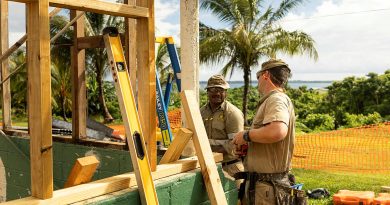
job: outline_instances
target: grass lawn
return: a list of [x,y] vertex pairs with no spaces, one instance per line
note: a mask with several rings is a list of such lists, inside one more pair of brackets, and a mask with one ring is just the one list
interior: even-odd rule
[[[297,183],[304,183],[303,190],[311,190],[317,188],[325,188],[329,190],[332,195],[343,189],[357,191],[373,191],[377,194],[381,192],[381,186],[390,186],[390,174],[366,174],[350,173],[334,172],[322,171],[299,169],[293,169],[293,173],[295,174]],[[331,196],[327,199],[309,200],[309,204],[318,205],[333,204]]]

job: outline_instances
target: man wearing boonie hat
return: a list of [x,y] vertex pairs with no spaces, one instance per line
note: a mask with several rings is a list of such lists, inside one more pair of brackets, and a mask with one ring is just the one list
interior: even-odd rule
[[244,204],[280,204],[304,204],[306,200],[304,193],[300,190],[293,190],[290,188],[291,184],[288,177],[288,173],[291,168],[291,161],[294,147],[295,133],[295,118],[294,107],[290,99],[284,92],[284,88],[291,74],[291,70],[287,64],[281,60],[272,59],[262,64],[261,70],[257,72],[258,88],[259,93],[263,96],[260,100],[258,109],[250,129],[236,134],[232,142],[239,150],[242,144],[248,144],[248,151],[245,162],[245,166],[246,172],[240,174],[246,179],[245,190],[240,190],[241,192],[246,191],[243,197]]
[[[200,109],[202,117],[212,150],[215,152],[223,153],[222,169],[228,173],[233,180],[233,175],[244,170],[241,159],[233,153],[235,148],[231,141],[235,133],[244,130],[244,120],[243,113],[235,106],[226,100],[227,92],[226,92],[229,86],[222,75],[213,75],[208,79],[206,90],[207,90],[208,102]],[[242,180],[238,180],[236,183],[238,188]]]

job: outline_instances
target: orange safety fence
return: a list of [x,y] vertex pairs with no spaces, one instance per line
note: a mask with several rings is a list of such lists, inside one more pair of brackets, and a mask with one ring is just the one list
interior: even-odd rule
[[368,126],[325,132],[298,135],[296,138],[296,145],[293,156],[293,168],[299,168],[320,170],[353,172],[370,173],[390,173],[390,123],[384,123],[384,124]]
[[[382,124],[331,131],[306,134],[297,134],[295,148],[293,156],[293,168],[299,168],[319,170],[370,173],[390,173],[390,122]],[[176,109],[168,112],[168,116],[173,132],[181,127],[181,109]]]

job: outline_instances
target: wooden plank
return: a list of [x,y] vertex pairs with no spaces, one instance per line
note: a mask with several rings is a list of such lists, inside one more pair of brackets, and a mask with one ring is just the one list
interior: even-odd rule
[[[79,37],[77,40],[78,45],[77,46],[79,50],[83,49],[96,48],[105,48],[104,39],[103,40],[103,35],[97,35],[99,36],[95,36]],[[125,40],[125,36],[121,34],[120,33],[121,41],[124,42]]]
[[[86,91],[87,93],[86,82],[85,59],[85,51],[83,48],[82,50],[78,49],[78,39],[85,36],[84,29],[84,17],[82,17],[73,24],[74,32],[74,44],[71,51],[72,90],[72,139],[76,141],[87,138],[86,132],[87,128],[86,124],[87,120],[87,98]],[[72,19],[81,14],[83,12],[79,11],[72,10],[70,14]]]
[[102,35],[98,35],[100,36],[93,36],[83,37],[79,37],[77,40],[77,46],[79,50],[83,49],[94,48],[105,48],[104,40]]
[[[64,8],[73,10],[77,10],[109,15],[126,17],[129,18],[145,18],[149,17],[149,13],[148,8],[137,6],[130,6],[125,4],[108,2],[100,0],[84,0],[80,1],[68,0],[49,0],[50,6]],[[11,1],[29,4],[34,2],[37,0],[9,0]]]
[[28,88],[28,94],[29,110],[28,114],[30,138],[31,181],[31,188],[32,196],[42,199],[46,199],[52,197],[53,191],[52,144],[51,127],[52,122],[51,107],[51,82],[50,59],[50,44],[49,21],[49,4],[48,0],[39,0],[26,5],[27,11],[26,19],[27,25],[27,33],[28,37],[27,42]]
[[[70,0],[50,0],[49,2],[51,7],[57,7],[70,9],[90,12],[111,15],[116,16],[120,16],[130,18],[145,18],[149,17],[149,12],[147,7],[137,6],[130,6],[125,4],[108,2],[100,0],[84,0],[80,1]],[[37,0],[10,0],[12,1],[29,4],[34,2]]]
[[154,21],[154,0],[139,0],[136,2],[136,6],[149,7],[149,18],[137,19],[137,62],[138,70],[137,68],[138,94],[138,109],[145,139],[147,147],[150,164],[152,171],[156,170],[157,161],[156,118],[156,91],[155,68],[155,44]]
[[90,182],[99,164],[99,162],[95,156],[86,156],[88,157],[78,158],[76,161],[64,186],[65,188],[85,183]]
[[390,194],[390,186],[381,186],[382,191],[389,192]]
[[[136,79],[137,78],[136,73],[137,70],[136,65],[136,46],[137,48],[136,39],[136,20],[127,18],[125,18],[125,38],[124,42],[125,48],[125,55],[129,71],[130,78],[131,84],[133,89],[136,90],[137,86]],[[124,0],[124,3],[130,5],[135,5],[135,0]]]
[[214,160],[213,160],[211,148],[208,140],[207,135],[202,119],[198,103],[196,99],[195,92],[191,90],[185,90],[180,93],[181,96],[182,106],[185,112],[186,119],[189,127],[194,133],[193,140],[198,158],[201,168],[204,180],[208,194],[211,204],[227,204],[226,198],[222,186],[221,181],[218,174],[217,167]]
[[160,161],[160,164],[165,164],[171,162],[177,161],[180,157],[182,152],[186,146],[188,142],[191,138],[193,134],[193,132],[188,129],[184,128],[180,128],[178,132],[176,134],[172,142],[165,153]]
[[[8,13],[8,2],[4,0],[0,0],[0,54],[2,54],[7,50],[9,46]],[[2,108],[3,124],[3,128],[4,130],[9,129],[12,127],[11,118],[11,98],[10,85],[10,81],[7,81],[2,84]],[[9,75],[10,71],[9,64],[8,66],[9,61],[5,60],[0,63],[1,75],[1,79],[2,81]]]
[[[55,191],[53,195],[53,198],[45,200],[40,200],[34,197],[29,197],[3,203],[5,205],[48,205],[57,204],[55,205],[69,204],[77,202],[98,196],[136,186],[136,181],[135,174],[132,172],[111,177],[100,180],[95,181],[87,184],[83,184],[73,187],[63,189]],[[152,172],[154,180],[160,179],[166,177],[185,172],[198,168],[199,164],[196,157],[192,157],[184,159],[171,163],[162,165],[158,165],[156,172]],[[214,153],[214,160],[218,162],[222,161],[223,157],[222,153]]]

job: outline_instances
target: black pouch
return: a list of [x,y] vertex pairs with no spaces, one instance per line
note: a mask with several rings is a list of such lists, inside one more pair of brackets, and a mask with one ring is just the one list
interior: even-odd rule
[[307,198],[304,191],[302,190],[300,190],[294,189],[285,185],[273,183],[274,189],[275,190],[276,204],[281,205],[307,205]]

